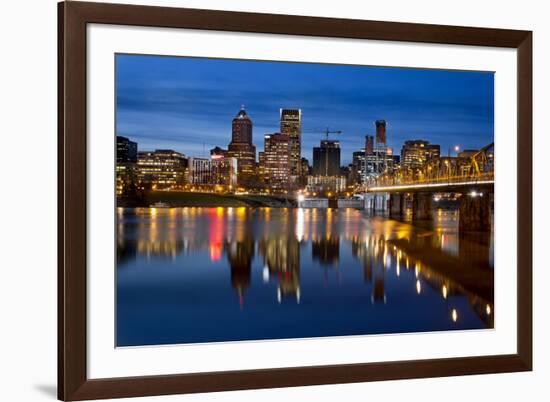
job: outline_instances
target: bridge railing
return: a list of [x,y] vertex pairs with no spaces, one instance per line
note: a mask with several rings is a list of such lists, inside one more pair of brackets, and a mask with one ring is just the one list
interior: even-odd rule
[[385,187],[409,185],[438,184],[445,184],[454,185],[452,184],[483,182],[494,180],[494,172],[488,172],[475,175],[446,176],[412,179],[392,176],[386,177],[380,177],[369,183],[367,183],[367,188],[374,189],[378,187]]

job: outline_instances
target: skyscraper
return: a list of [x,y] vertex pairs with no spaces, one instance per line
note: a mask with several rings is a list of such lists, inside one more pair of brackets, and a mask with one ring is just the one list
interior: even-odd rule
[[269,134],[264,136],[264,151],[262,154],[262,171],[264,175],[264,180],[269,184],[270,188],[274,188],[281,189],[286,188],[289,183],[291,167],[291,140],[289,136],[285,134],[276,133],[274,134]]
[[116,136],[117,144],[117,156],[116,154],[117,163],[137,163],[137,143],[128,139],[128,138],[121,136]]
[[376,143],[379,144],[386,144],[386,121],[384,120],[377,120],[375,121],[376,133]]
[[280,109],[280,131],[281,133],[289,136],[290,142],[290,152],[291,176],[299,176],[301,169],[301,109]]
[[351,182],[361,183],[365,180],[366,176],[366,170],[367,166],[365,152],[362,150],[360,151],[353,152],[352,157],[351,172],[352,180],[348,180]]
[[313,176],[340,176],[340,145],[339,141],[327,140],[322,140],[319,147],[313,147]]
[[232,139],[228,147],[228,156],[237,159],[238,167],[238,176],[240,182],[245,182],[251,178],[254,174],[256,157],[256,149],[252,142],[253,124],[246,112],[243,105],[237,115],[232,121]]

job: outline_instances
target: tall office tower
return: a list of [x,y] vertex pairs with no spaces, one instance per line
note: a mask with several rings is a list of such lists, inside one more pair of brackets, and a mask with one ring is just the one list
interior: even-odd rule
[[319,147],[313,147],[313,176],[340,176],[340,146],[339,141],[327,140],[322,140]]
[[419,168],[428,160],[440,157],[440,145],[431,144],[427,141],[423,140],[409,140],[404,142],[401,152],[401,167]]
[[117,163],[137,163],[137,150],[138,148],[137,143],[132,141],[125,137],[121,136],[116,136],[117,144],[117,153],[116,157]]
[[301,171],[301,109],[280,109],[280,132],[289,136],[290,140],[290,153],[291,175],[294,176],[299,176]]
[[370,135],[366,135],[365,138],[365,154],[368,155],[373,155],[374,153],[374,137]]
[[376,142],[377,144],[381,144],[386,145],[386,121],[384,120],[377,120],[375,121],[376,133]]
[[352,173],[354,180],[350,180],[350,182],[357,182],[362,183],[365,179],[366,175],[366,171],[367,165],[365,152],[363,150],[359,151],[353,152],[352,157]]
[[232,122],[232,139],[228,147],[228,151],[227,155],[236,159],[238,164],[238,174],[239,182],[246,183],[255,173],[256,151],[255,147],[252,142],[252,137],[253,125],[252,121],[247,114],[243,105],[237,115]]
[[285,134],[276,133],[270,134],[264,136],[264,150],[262,154],[262,165],[261,170],[264,176],[264,180],[269,184],[270,188],[277,189],[283,189],[287,187],[290,179],[291,165],[291,140],[289,136]]

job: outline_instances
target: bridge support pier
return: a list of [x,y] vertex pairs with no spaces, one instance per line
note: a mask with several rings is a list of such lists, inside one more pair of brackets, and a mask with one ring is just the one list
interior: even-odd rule
[[490,197],[486,194],[482,196],[480,195],[472,196],[468,194],[464,194],[461,198],[459,209],[459,231],[462,232],[468,231],[487,232],[491,230],[491,218]]
[[383,212],[387,210],[387,205],[386,194],[383,193],[379,194],[373,193],[365,197],[365,208],[373,214],[377,212]]
[[432,220],[432,193],[416,193],[413,195],[412,212],[412,216],[413,220]]
[[401,218],[404,214],[405,208],[405,195],[400,193],[395,194],[390,194],[389,203],[389,211],[390,217]]
[[368,211],[372,213],[374,210],[374,197],[372,193],[365,193],[364,206],[364,208]]

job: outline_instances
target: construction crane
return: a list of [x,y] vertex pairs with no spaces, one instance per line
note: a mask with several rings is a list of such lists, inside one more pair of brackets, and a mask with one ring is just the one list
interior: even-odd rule
[[325,136],[325,140],[328,141],[330,133],[331,134],[342,134],[342,131],[340,130],[331,130],[327,127],[324,131],[323,129],[323,133]]
[[314,134],[318,134],[320,133],[324,135],[325,136],[325,140],[328,140],[330,134],[340,134],[344,133],[340,130],[331,130],[327,127],[324,129],[314,129],[310,130],[302,131],[302,133]]

